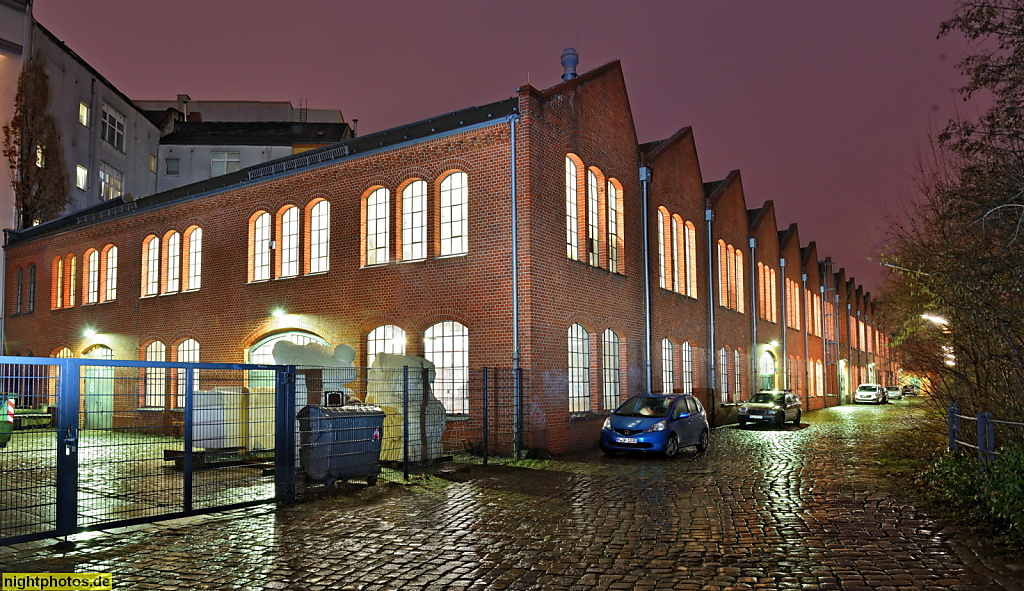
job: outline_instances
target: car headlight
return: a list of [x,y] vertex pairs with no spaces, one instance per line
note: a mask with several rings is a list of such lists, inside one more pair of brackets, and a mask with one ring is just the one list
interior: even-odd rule
[[665,430],[667,427],[666,421],[659,421],[646,430],[647,433],[658,432]]
[[748,412],[748,407],[744,406],[740,406],[742,407],[739,407],[738,412],[742,414],[747,414]]
[[606,430],[610,430],[612,429],[611,418],[607,417],[603,424],[603,425],[602,429]]

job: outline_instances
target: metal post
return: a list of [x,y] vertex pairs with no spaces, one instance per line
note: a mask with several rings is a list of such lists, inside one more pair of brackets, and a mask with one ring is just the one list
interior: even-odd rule
[[60,364],[60,380],[58,398],[57,425],[57,473],[59,477],[56,482],[56,535],[72,534],[77,527],[78,457],[79,392],[81,361],[74,359],[54,360]]
[[959,444],[958,440],[960,435],[960,418],[957,416],[959,412],[959,407],[956,402],[952,402],[948,407],[947,423],[948,439],[948,451],[959,451]]
[[[275,401],[275,477],[277,501],[287,503],[294,502],[296,493],[295,488],[295,410],[296,400],[295,381],[296,369],[294,365],[281,366],[276,372],[277,379]],[[192,417],[191,409],[186,409],[186,421]],[[186,438],[191,432],[191,426],[186,422]],[[186,441],[186,450],[190,449],[190,441]],[[191,392],[186,402],[191,401]]]
[[193,435],[194,413],[194,376],[192,370],[186,370],[184,417],[183,423],[184,433],[184,444],[182,464],[183,480],[183,510],[190,513],[193,509]]
[[483,429],[483,464],[487,465],[488,461],[489,439],[488,410],[488,368],[484,366],[482,380],[482,397],[483,407],[482,411]]
[[409,452],[409,366],[403,366],[403,473],[405,481],[409,481],[409,464],[408,460]]
[[995,460],[995,443],[994,424],[992,421],[994,417],[993,412],[977,412],[978,448],[979,456],[982,461],[983,465]]
[[521,459],[521,453],[523,449],[524,430],[523,413],[523,397],[522,368],[515,368],[513,371],[513,380],[515,411],[515,421],[516,429],[514,435],[514,445],[513,454],[516,459]]

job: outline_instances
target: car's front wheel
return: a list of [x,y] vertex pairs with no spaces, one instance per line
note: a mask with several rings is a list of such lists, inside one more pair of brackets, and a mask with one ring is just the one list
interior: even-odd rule
[[679,444],[677,436],[673,432],[669,437],[666,443],[664,451],[664,456],[669,459],[673,458],[678,454],[679,448]]
[[709,445],[709,432],[706,428],[702,433],[698,442],[696,448],[698,452],[703,452],[707,450]]
[[779,413],[777,416],[776,421],[776,425],[778,428],[782,428],[785,424],[786,420],[785,419],[785,415],[783,411],[779,411]]
[[801,410],[798,409],[794,420],[793,423],[795,426],[799,426],[801,421]]

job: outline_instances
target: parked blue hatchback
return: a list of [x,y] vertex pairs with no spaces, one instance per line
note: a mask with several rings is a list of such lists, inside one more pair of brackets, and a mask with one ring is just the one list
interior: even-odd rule
[[709,428],[705,410],[699,400],[691,395],[663,395],[651,394],[634,396],[618,407],[606,420],[601,432],[600,446],[603,452],[610,455],[621,452],[657,453],[667,458],[675,457],[681,447],[695,446],[698,451],[706,450],[709,443]]

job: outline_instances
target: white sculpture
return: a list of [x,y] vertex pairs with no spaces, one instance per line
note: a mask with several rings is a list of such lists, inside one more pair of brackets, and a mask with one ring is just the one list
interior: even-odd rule
[[403,367],[408,367],[408,460],[414,462],[433,461],[441,456],[443,449],[441,441],[445,428],[446,411],[442,403],[433,396],[431,385],[436,373],[433,364],[426,359],[415,356],[380,353],[375,356],[373,364],[368,373],[366,402],[382,407],[385,413],[384,429],[385,445],[381,452],[381,460],[402,461],[404,452],[403,437],[403,408],[404,404],[403,385]]
[[[325,392],[341,392],[346,399],[352,397],[353,391],[345,386],[357,378],[357,371],[352,364],[355,357],[355,349],[346,344],[340,344],[333,348],[315,343],[300,345],[282,339],[274,344],[272,352],[276,364],[295,365],[299,371],[296,384],[296,402],[299,407],[309,404],[324,404],[330,401],[310,399],[306,382],[307,372],[302,370],[330,368],[330,370],[317,372],[321,382],[319,390],[322,397]],[[337,403],[344,403],[344,398]]]

